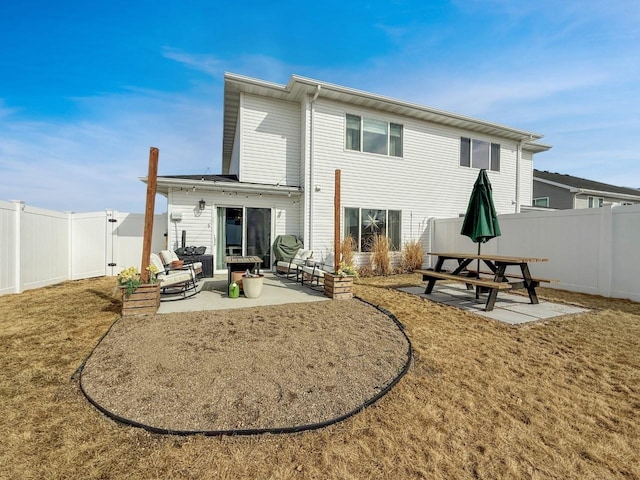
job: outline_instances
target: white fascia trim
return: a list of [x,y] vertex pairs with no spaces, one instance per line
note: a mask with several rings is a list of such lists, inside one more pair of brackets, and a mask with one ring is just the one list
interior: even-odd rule
[[596,196],[609,198],[609,199],[613,198],[625,200],[631,200],[640,201],[640,195],[625,194],[619,193],[610,192],[593,190],[585,189],[575,189],[575,194],[583,194],[591,196]]
[[534,173],[533,181],[539,182],[550,185],[562,188],[571,191],[572,193],[577,191],[579,190],[575,188],[568,185],[555,182],[537,177],[536,178]]
[[[299,196],[303,194],[303,187],[255,184],[236,182],[219,182],[203,180],[179,179],[158,177],[158,186],[167,187],[177,189],[191,189],[195,188],[201,191],[219,191],[245,193],[262,193]],[[147,183],[147,177],[139,177],[142,182]]]

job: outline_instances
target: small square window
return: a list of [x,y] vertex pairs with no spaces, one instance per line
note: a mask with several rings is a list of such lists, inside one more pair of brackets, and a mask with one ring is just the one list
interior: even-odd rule
[[460,146],[460,166],[465,167],[470,167],[480,169],[485,169],[495,171],[500,171],[500,144],[491,143],[486,141],[461,137]]
[[604,198],[602,197],[594,197],[590,196],[589,198],[588,196],[588,207],[591,208],[599,208],[603,206],[604,202]]

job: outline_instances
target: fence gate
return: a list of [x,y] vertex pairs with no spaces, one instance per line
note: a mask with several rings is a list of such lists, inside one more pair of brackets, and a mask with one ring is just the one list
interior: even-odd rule
[[77,214],[72,214],[71,219],[72,230],[71,239],[71,261],[72,269],[71,276],[73,280],[107,275],[111,275],[108,265],[113,261],[110,245],[112,232],[110,220],[112,211]]
[[[144,214],[121,213],[114,210],[86,213],[57,212],[26,206],[22,201],[0,202],[0,294],[19,293],[25,290],[55,284],[63,281],[105,276],[115,276],[123,269],[131,265],[140,269],[144,228]],[[154,217],[152,251],[158,252],[165,247],[167,220],[166,213]]]

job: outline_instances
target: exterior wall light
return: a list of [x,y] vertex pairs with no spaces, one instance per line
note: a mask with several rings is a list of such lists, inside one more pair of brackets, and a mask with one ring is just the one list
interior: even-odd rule
[[200,211],[203,211],[205,209],[206,203],[204,199],[201,199],[198,204],[198,207]]

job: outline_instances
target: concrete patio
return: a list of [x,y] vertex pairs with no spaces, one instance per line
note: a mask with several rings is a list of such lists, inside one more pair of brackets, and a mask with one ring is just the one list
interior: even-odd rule
[[564,315],[581,313],[589,310],[566,304],[554,303],[541,300],[539,304],[531,304],[527,296],[505,293],[499,293],[493,310],[488,312],[484,311],[487,298],[487,294],[480,294],[479,300],[475,298],[475,291],[466,289],[465,285],[453,284],[436,284],[432,293],[428,295],[424,293],[425,286],[399,288],[399,290],[416,295],[428,300],[456,307],[475,314],[510,324],[515,325],[542,320]]
[[213,278],[205,278],[198,282],[199,294],[183,300],[161,302],[158,314],[195,311],[231,309],[304,302],[322,301],[329,300],[322,292],[300,284],[291,279],[268,272],[264,274],[263,291],[259,298],[251,299],[246,297],[241,293],[239,298],[229,298],[227,290],[227,274],[218,274]]
[[[264,276],[263,292],[259,298],[251,299],[246,297],[241,293],[239,298],[229,298],[227,290],[227,276],[221,273],[214,278],[206,278],[199,281],[198,286],[199,294],[183,300],[161,302],[158,314],[195,311],[232,309],[292,303],[323,301],[329,300],[321,290],[311,288],[279,275],[267,272]],[[571,305],[542,301],[535,305],[530,304],[528,297],[509,293],[500,293],[492,311],[485,313],[486,294],[481,294],[479,299],[475,299],[475,292],[467,290],[464,285],[452,284],[436,284],[433,293],[429,295],[424,294],[424,286],[404,287],[399,290],[433,301],[462,309],[489,318],[514,325],[547,319],[559,316],[586,312],[586,309]]]

